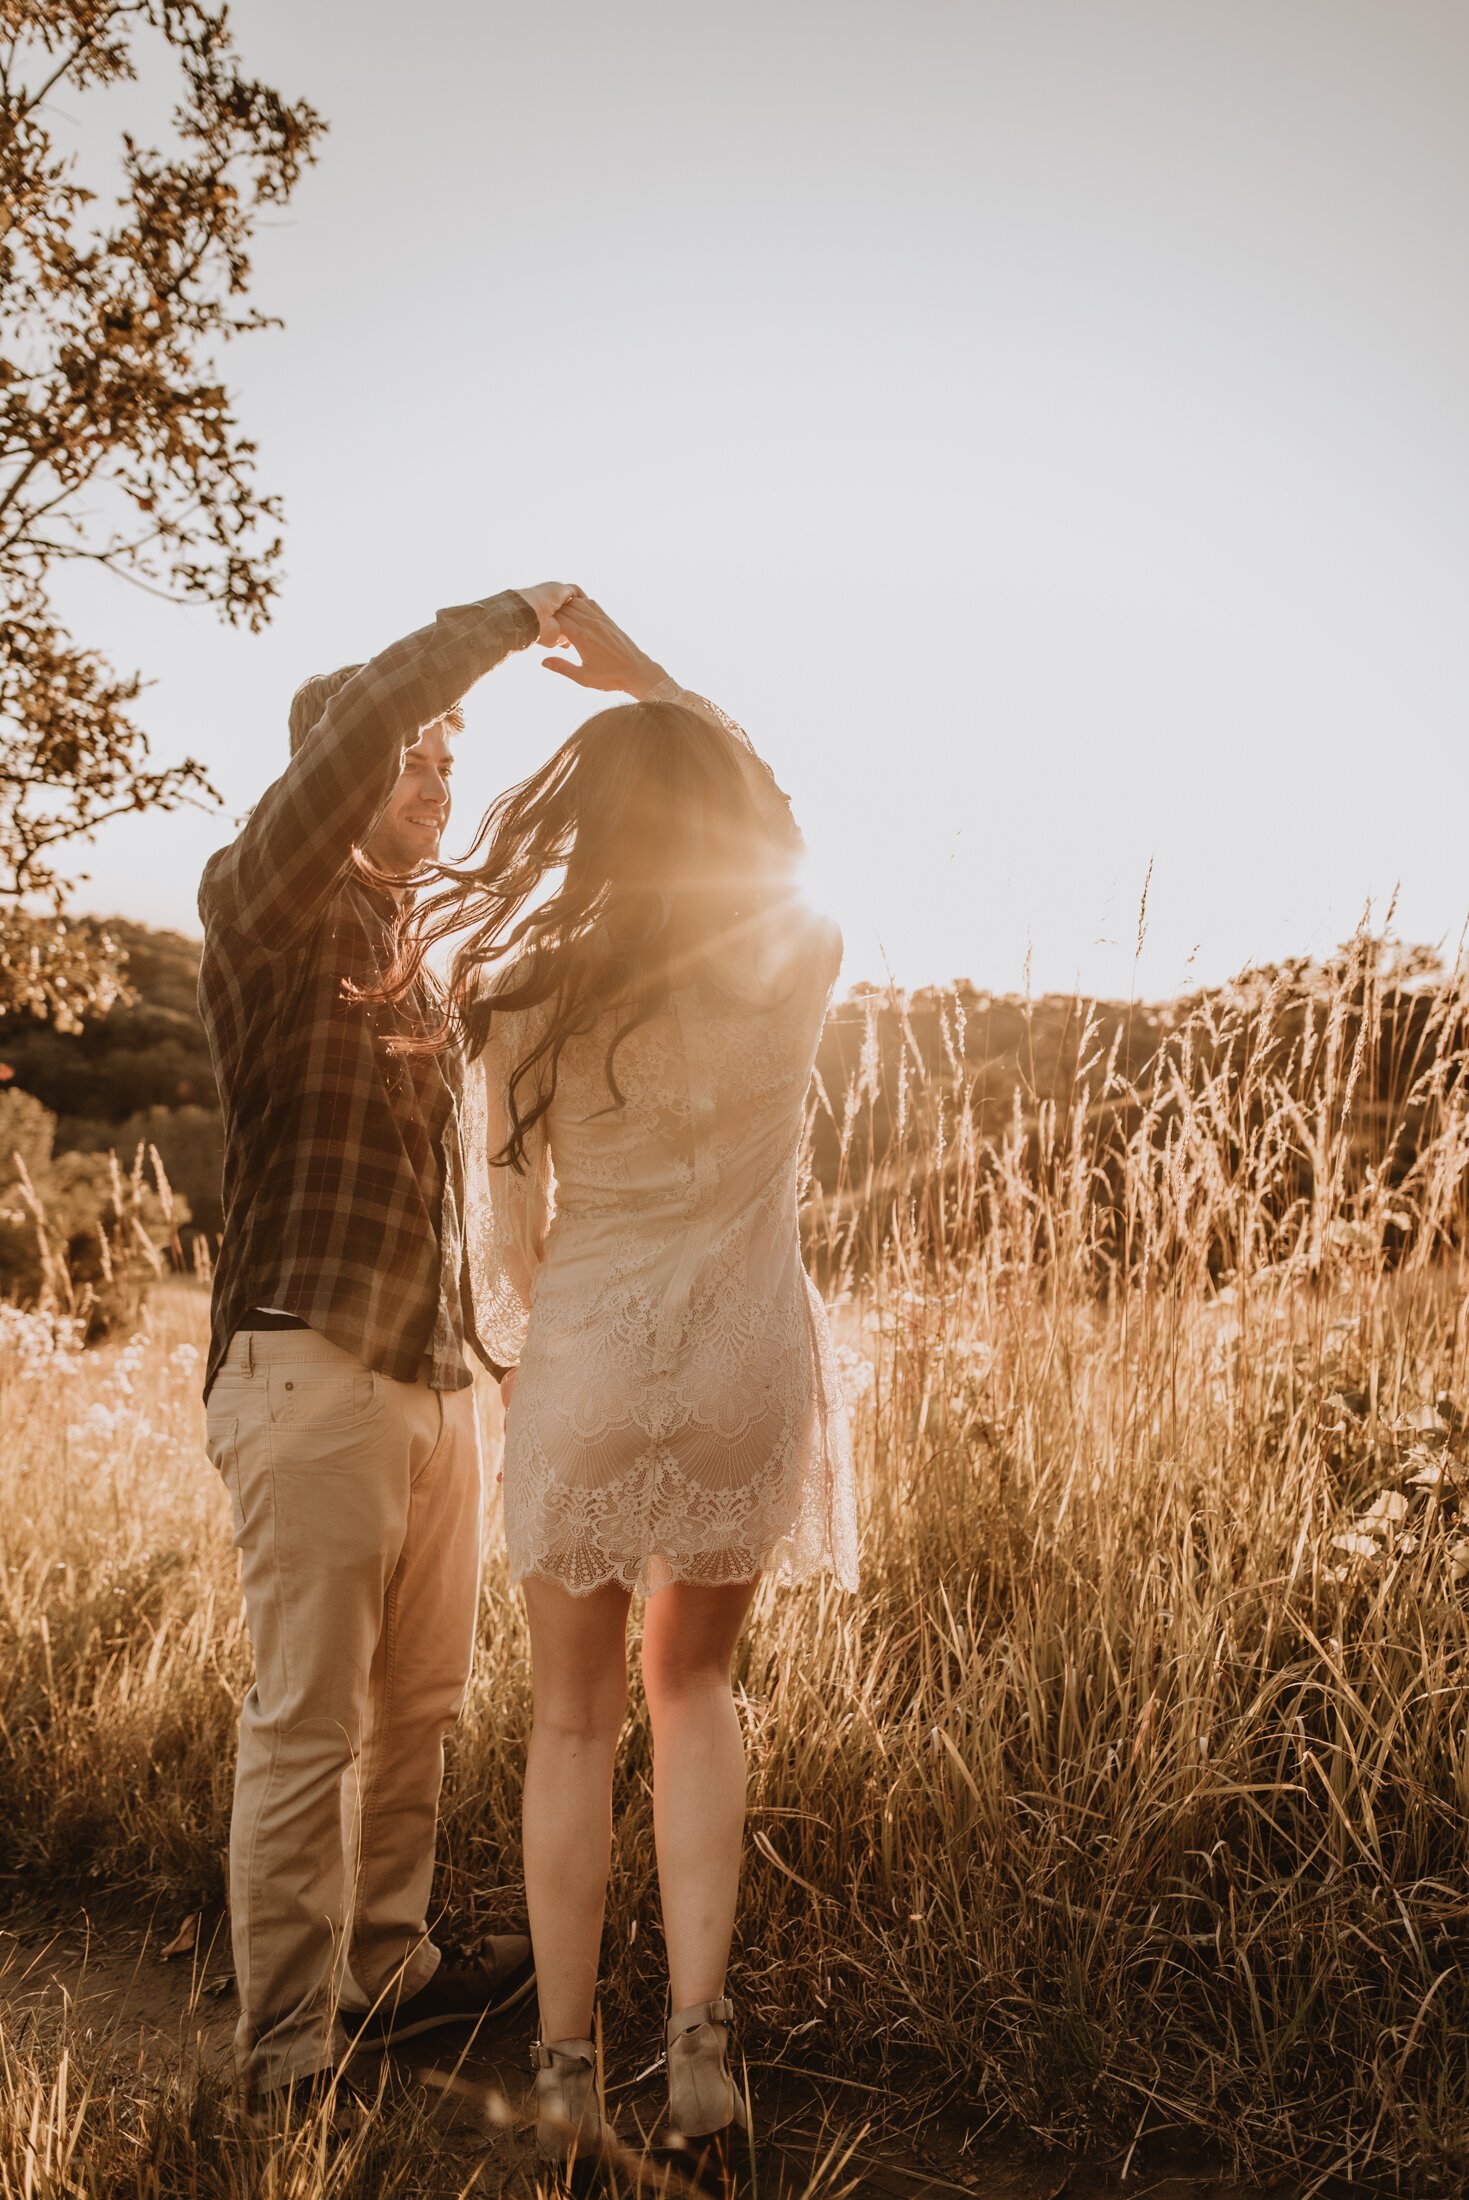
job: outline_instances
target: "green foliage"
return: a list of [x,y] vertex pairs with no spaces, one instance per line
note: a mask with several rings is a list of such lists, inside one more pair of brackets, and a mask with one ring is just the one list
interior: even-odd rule
[[95,1337],[136,1320],[149,1282],[163,1272],[166,1247],[177,1244],[179,1228],[190,1219],[187,1202],[176,1195],[158,1153],[140,1142],[132,1151],[130,1168],[120,1165],[115,1152],[55,1152],[56,1119],[32,1094],[13,1088],[0,1089],[0,1296],[78,1317],[87,1336]]
[[33,1182],[43,1181],[51,1169],[56,1127],[55,1116],[32,1094],[18,1089],[0,1089],[0,1180],[13,1185],[17,1175],[17,1162]]
[[0,906],[0,1002],[11,1014],[51,1025],[61,1032],[79,1032],[87,1015],[105,1012],[115,1001],[128,999],[129,991],[124,973],[125,958],[111,932],[96,923]]
[[[64,854],[108,817],[213,798],[196,760],[156,768],[133,710],[143,683],[70,635],[51,600],[56,569],[85,560],[175,600],[209,603],[224,619],[257,629],[268,616],[277,583],[279,506],[255,486],[254,445],[242,434],[219,376],[218,351],[231,337],[269,324],[246,301],[253,230],[264,212],[286,204],[324,126],[317,115],[243,73],[223,9],[192,0],[5,0],[0,9],[0,528],[0,986],[0,1006],[66,1019],[103,1006],[116,994],[117,966],[102,935],[35,918],[37,902],[59,916],[65,898]],[[79,98],[159,66],[176,80],[171,143],[158,149],[124,134],[108,189],[85,181],[67,140]]]
[[[15,1016],[0,1022],[0,1058],[12,1068],[16,1082],[34,1093],[61,1117],[106,1125],[115,1134],[126,1119],[144,1110],[188,1105],[212,1106],[216,1099],[213,1075],[195,998],[199,957],[198,943],[114,918],[106,928],[127,955],[131,995],[71,1034]],[[96,1141],[74,1134],[69,1120],[59,1142],[86,1146]]]
[[199,944],[176,934],[113,918],[106,929],[128,961],[130,995],[71,1032],[23,1015],[0,1019],[0,1060],[16,1088],[36,1097],[56,1118],[57,1150],[101,1159],[114,1150],[128,1167],[140,1146],[157,1151],[168,1179],[187,1208],[192,1227],[212,1243],[221,1226],[222,1137],[213,1072],[196,1002]]
[[222,1130],[218,1110],[190,1104],[175,1108],[154,1106],[129,1116],[120,1126],[75,1122],[58,1128],[58,1137],[78,1159],[111,1152],[130,1157],[140,1148],[155,1153],[192,1227],[212,1243],[221,1229]]

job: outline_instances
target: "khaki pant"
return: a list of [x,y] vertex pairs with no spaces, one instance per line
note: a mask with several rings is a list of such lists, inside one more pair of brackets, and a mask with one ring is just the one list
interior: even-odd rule
[[472,1391],[443,1393],[376,1374],[313,1331],[239,1332],[207,1400],[208,1453],[229,1487],[256,1678],[242,1710],[230,1847],[230,1916],[241,2013],[235,2048],[241,2076],[251,2088],[271,2088],[336,2061],[344,2043],[334,2001],[371,2002],[400,1972],[405,1995],[431,1978],[440,1957],[426,1934],[445,1734],[461,1710],[469,1676],[479,1577],[481,1462]]

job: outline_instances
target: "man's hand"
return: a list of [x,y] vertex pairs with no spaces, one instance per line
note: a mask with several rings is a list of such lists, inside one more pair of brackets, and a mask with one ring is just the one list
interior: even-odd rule
[[574,600],[566,602],[556,615],[559,631],[579,653],[580,663],[554,657],[543,660],[545,668],[590,689],[626,693],[640,700],[666,676],[664,668],[642,652],[595,601],[578,592]]
[[566,639],[557,616],[562,606],[571,600],[583,598],[583,591],[575,585],[549,582],[517,591],[535,612],[539,623],[538,642],[541,647],[554,648],[566,646]]

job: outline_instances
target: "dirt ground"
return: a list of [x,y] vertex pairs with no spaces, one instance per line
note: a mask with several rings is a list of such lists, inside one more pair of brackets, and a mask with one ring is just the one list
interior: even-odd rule
[[[228,1947],[221,1923],[14,1911],[0,1930],[0,2030],[13,2038],[49,2034],[62,2018],[85,2065],[151,2074],[197,2056],[205,2067],[227,2072],[236,2010]],[[762,2193],[800,2193],[817,2162],[842,2163],[836,2186],[884,2200],[917,2200],[947,2194],[982,2195],[989,2200],[1298,2200],[1296,2187],[1239,2184],[1202,2162],[1137,2151],[1125,2165],[1043,2154],[1019,2140],[975,2132],[957,2118],[938,2118],[899,2140],[886,2131],[866,2088],[854,2082],[812,2081],[750,2065],[761,2122]],[[472,2041],[448,2032],[415,2044],[402,2061],[431,2099],[434,2122],[445,2133],[446,2167],[461,2173],[489,2148],[503,2160],[505,2188],[515,2190],[531,2160],[516,2126],[529,2083],[523,2011],[498,2031]],[[650,2128],[658,2107],[656,2070],[612,2092],[611,2109],[625,2137]]]

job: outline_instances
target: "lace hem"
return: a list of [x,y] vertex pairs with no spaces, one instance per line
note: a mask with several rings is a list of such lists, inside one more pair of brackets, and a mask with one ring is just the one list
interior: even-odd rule
[[[770,1577],[778,1586],[792,1586],[836,1570],[825,1555],[803,1561],[797,1553],[795,1536],[787,1534],[770,1546],[750,1546],[670,1559],[658,1551],[643,1559],[612,1564],[588,1576],[569,1579],[551,1560],[551,1554],[541,1554],[509,1574],[512,1587],[528,1577],[552,1580],[573,1597],[582,1598],[616,1582],[632,1595],[651,1596],[663,1588],[682,1582],[719,1588]],[[841,1587],[852,1591],[857,1585],[855,1575],[849,1579],[837,1576]]]
[[812,1353],[803,1399],[770,1402],[763,1441],[743,1454],[711,1425],[685,1416],[659,1440],[624,1418],[617,1434],[578,1441],[563,1420],[554,1433],[540,1412],[509,1431],[504,1487],[504,1525],[513,1581],[536,1574],[581,1596],[614,1581],[632,1593],[648,1594],[672,1580],[727,1584],[766,1574],[791,1584],[825,1572],[850,1591],[858,1579],[856,1506],[850,1440],[822,1307],[807,1280]]

